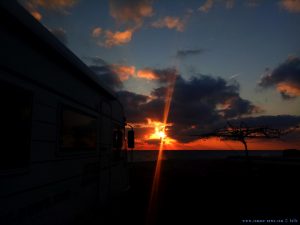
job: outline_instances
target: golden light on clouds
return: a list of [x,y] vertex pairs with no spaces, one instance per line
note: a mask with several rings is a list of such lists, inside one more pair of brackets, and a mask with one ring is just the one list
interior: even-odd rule
[[280,82],[282,83],[277,84],[277,90],[281,93],[287,96],[291,97],[295,97],[300,96],[300,87],[292,83],[284,82]]
[[300,11],[300,0],[283,0],[280,2],[280,6],[286,10],[290,12],[297,13],[299,13]]
[[113,32],[109,30],[108,29],[105,33],[105,39],[104,44],[101,41],[100,45],[105,45],[103,46],[110,48],[110,47],[123,45],[128,43],[131,41],[134,30],[133,29],[129,29],[124,31],[119,31]]
[[135,74],[135,66],[128,66],[124,65],[112,64],[111,67],[114,72],[118,75],[121,81],[124,81],[129,79],[129,78],[134,76]]
[[36,20],[41,21],[42,17],[42,14],[37,11],[31,10],[33,11],[30,11],[31,14]]
[[138,78],[141,78],[149,80],[156,80],[158,78],[154,71],[149,69],[141,69],[143,70],[138,70],[137,75]]

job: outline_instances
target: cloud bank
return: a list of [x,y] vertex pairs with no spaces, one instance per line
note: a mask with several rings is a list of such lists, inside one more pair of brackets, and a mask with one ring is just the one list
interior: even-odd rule
[[[246,115],[251,115],[261,111],[260,109],[249,101],[240,97],[239,92],[239,86],[236,84],[230,84],[225,80],[219,77],[215,78],[210,76],[202,75],[198,75],[189,80],[184,79],[174,68],[167,68],[165,69],[153,69],[151,73],[158,85],[152,92],[150,96],[142,95],[138,95],[128,92],[122,96],[120,92],[121,100],[126,103],[125,106],[126,115],[128,115],[128,121],[141,124],[146,122],[148,117],[156,121],[163,121],[164,109],[166,102],[166,97],[171,84],[169,82],[176,79],[170,110],[168,122],[174,125],[168,129],[168,134],[173,138],[181,142],[188,142],[196,139],[188,135],[193,133],[197,133],[209,130],[218,125],[222,121],[237,118]],[[131,105],[134,105],[135,110],[132,112]],[[150,68],[148,68],[148,73],[150,73]]]

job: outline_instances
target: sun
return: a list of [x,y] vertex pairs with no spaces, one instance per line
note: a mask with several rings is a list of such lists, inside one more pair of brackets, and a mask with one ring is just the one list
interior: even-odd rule
[[145,139],[150,140],[155,140],[159,141],[160,140],[165,145],[170,145],[176,142],[176,141],[167,135],[167,132],[172,125],[171,123],[165,124],[159,121],[152,120],[148,118],[148,126],[153,129],[152,132],[145,136]]
[[167,136],[165,132],[165,126],[157,123],[156,125],[155,123],[154,132],[151,134],[150,135],[149,139],[165,139]]
[[166,133],[163,131],[159,131],[158,135],[160,139],[162,139],[166,138]]

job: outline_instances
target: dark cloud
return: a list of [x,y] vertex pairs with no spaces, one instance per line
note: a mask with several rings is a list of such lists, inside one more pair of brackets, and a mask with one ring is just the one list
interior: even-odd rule
[[300,58],[298,57],[290,57],[276,68],[273,70],[266,70],[266,74],[263,76],[259,82],[259,86],[264,88],[275,87],[284,99],[289,99],[294,98],[300,96]]
[[67,45],[67,43],[68,43],[66,30],[65,30],[62,28],[52,28],[54,29],[50,29],[50,31],[59,41],[65,45]]
[[89,67],[97,76],[98,79],[106,86],[116,91],[122,89],[123,87],[123,83],[120,78],[118,74],[113,71],[112,67],[99,57],[84,57],[84,59],[88,61]]
[[180,141],[183,142],[191,141],[189,134],[202,131],[206,131],[217,124],[221,121],[242,116],[243,115],[249,115],[260,110],[249,101],[241,98],[239,95],[239,86],[235,84],[228,84],[224,79],[211,77],[211,76],[200,75],[188,81],[184,80],[182,77],[178,77],[175,87],[169,116],[169,122],[173,123],[174,125],[171,130],[171,136]]
[[81,59],[85,60],[89,61],[87,62],[92,64],[95,65],[104,65],[108,66],[108,63],[104,60],[101,58],[97,56],[93,57],[84,57]]
[[125,109],[125,114],[127,118],[127,121],[129,121],[133,123],[144,122],[146,121],[145,114],[143,107],[147,102],[149,98],[148,96],[134,93],[133,92],[125,91],[120,91],[116,93],[118,97],[122,103]]
[[203,49],[185,49],[181,50],[178,50],[176,54],[176,57],[179,58],[184,58],[190,56],[194,56],[199,55],[205,52],[207,50]]
[[274,116],[268,116],[250,117],[246,117],[241,119],[235,120],[231,120],[230,122],[238,126],[240,122],[244,122],[246,126],[253,127],[266,127],[280,129],[286,129],[294,127],[300,125],[300,116],[284,115],[278,115]]
[[242,99],[237,93],[237,95],[230,97],[225,104],[226,108],[227,106],[229,107],[219,111],[224,115],[225,118],[230,118],[235,117],[240,115],[244,115],[251,114],[256,112],[260,112],[263,111],[259,108],[255,106],[248,100]]
[[89,65],[90,69],[96,74],[103,84],[110,88],[114,90],[117,90],[123,88],[123,84],[118,75],[112,71],[110,67],[108,66],[102,65],[104,66],[94,65]]
[[170,83],[175,81],[175,80],[178,75],[178,71],[174,68],[169,68],[165,69],[155,69],[154,68],[153,73],[156,74],[157,80],[159,83],[166,84]]

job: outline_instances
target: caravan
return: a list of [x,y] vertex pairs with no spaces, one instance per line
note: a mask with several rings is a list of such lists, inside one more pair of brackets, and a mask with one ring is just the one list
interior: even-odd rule
[[[45,28],[40,24],[25,10],[14,1],[1,1],[0,6],[0,58],[0,124],[1,128],[0,185],[0,224],[51,224],[64,223],[75,216],[76,212],[92,207],[97,203],[104,204],[112,197],[128,189],[129,185],[128,179],[127,158],[124,132],[126,123],[122,105],[115,96],[113,92],[103,86],[92,71],[62,44]],[[60,218],[51,215],[59,214]]]

